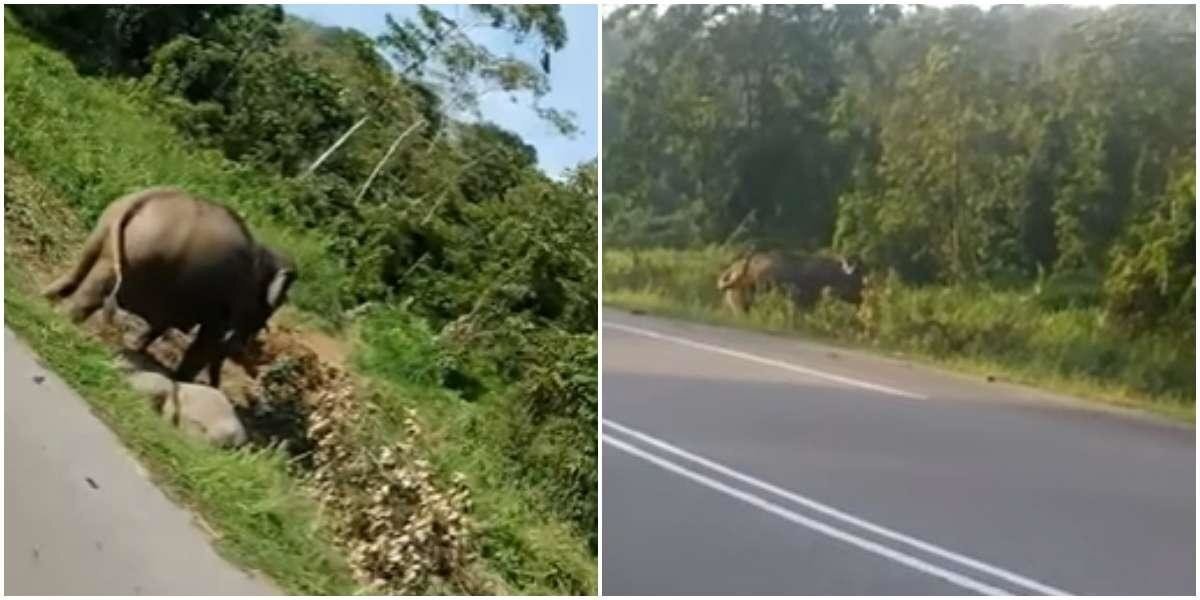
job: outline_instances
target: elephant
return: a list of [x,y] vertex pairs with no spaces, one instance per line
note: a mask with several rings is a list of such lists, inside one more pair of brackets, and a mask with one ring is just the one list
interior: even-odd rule
[[289,289],[297,277],[297,269],[291,257],[256,242],[243,220],[229,208],[173,187],[155,187],[126,195],[112,202],[102,213],[73,268],[41,291],[44,296],[54,301],[70,298],[69,316],[74,323],[82,322],[103,306],[103,318],[111,323],[116,307],[143,318],[149,326],[135,343],[138,352],[142,352],[171,327],[187,333],[198,326],[198,331],[175,371],[175,378],[189,383],[207,365],[210,386],[219,387],[221,366],[227,357],[239,357],[285,300]]
[[799,306],[808,306],[819,299],[824,289],[829,289],[836,298],[855,304],[862,302],[863,276],[858,265],[844,258],[836,259],[824,256],[786,254],[778,251],[760,252],[752,250],[742,255],[722,271],[717,281],[717,290],[723,293],[725,302],[736,314],[750,311],[756,293],[770,287],[778,287],[786,290],[795,304]]
[[247,442],[247,434],[232,405],[224,393],[217,389],[192,383],[179,383],[157,371],[144,370],[128,374],[127,379],[131,387],[139,392],[149,395],[152,409],[173,425],[189,435],[205,440],[216,447],[225,448],[236,448]]

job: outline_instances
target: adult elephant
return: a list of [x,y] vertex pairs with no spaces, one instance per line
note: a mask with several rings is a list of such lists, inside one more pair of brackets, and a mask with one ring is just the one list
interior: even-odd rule
[[257,242],[241,218],[226,207],[188,194],[178,188],[156,187],[127,195],[109,204],[90,235],[74,268],[43,290],[43,294],[54,301],[70,297],[69,315],[74,322],[81,322],[103,306],[108,321],[117,306],[144,319],[150,325],[137,341],[136,348],[141,353],[170,327],[186,332],[199,325],[199,330],[175,371],[176,380],[191,381],[207,365],[210,385],[218,387],[221,367],[226,357],[242,355],[246,344],[253,339],[283,302],[298,273],[292,259]]
[[756,293],[771,288],[781,288],[787,292],[797,306],[807,306],[819,299],[823,290],[830,289],[835,297],[847,302],[856,304],[860,302],[864,282],[861,270],[848,260],[812,255],[795,255],[778,252],[760,252],[750,251],[726,267],[717,279],[717,289],[723,293],[726,303],[734,312],[744,313],[751,309]]

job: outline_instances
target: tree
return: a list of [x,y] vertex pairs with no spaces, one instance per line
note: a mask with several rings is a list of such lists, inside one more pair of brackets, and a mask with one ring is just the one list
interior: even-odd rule
[[149,69],[149,58],[156,49],[179,35],[203,37],[217,28],[228,18],[239,15],[250,7],[234,5],[14,5],[9,8],[26,26],[44,36],[68,53],[83,73],[142,75]]
[[[518,93],[529,93],[532,98],[532,106],[539,115],[565,135],[574,135],[577,130],[573,114],[542,106],[541,101],[549,90],[548,75],[550,71],[552,53],[561,50],[567,42],[566,28],[559,5],[470,5],[470,15],[464,18],[451,18],[441,10],[419,5],[417,18],[397,21],[389,14],[386,19],[388,30],[377,41],[391,56],[404,76],[424,83],[434,89],[451,108],[478,115],[480,98],[491,93],[508,93],[515,103]],[[481,27],[507,32],[518,45],[536,45],[537,59],[525,60],[511,55],[499,56],[471,37],[468,32]]]
[[[1178,170],[1172,161],[1195,150],[1195,14],[1189,7],[1139,6],[1096,8],[998,6],[986,11],[971,7],[901,10],[894,6],[675,6],[665,9],[629,5],[613,12],[604,22],[605,44],[617,53],[604,72],[604,216],[609,242],[632,245],[690,245],[725,242],[736,233],[739,243],[813,249],[830,244],[878,269],[892,268],[911,281],[961,283],[1029,281],[1038,276],[1080,276],[1094,286],[1108,273],[1113,314],[1127,312],[1116,299],[1148,288],[1112,271],[1145,273],[1128,244],[1165,240],[1168,228],[1159,213]],[[1147,313],[1160,314],[1166,305],[1154,302]]]
[[1195,282],[1196,222],[1195,153],[1188,153],[1175,160],[1166,190],[1156,198],[1149,210],[1138,218],[1114,249],[1112,260],[1104,286],[1107,312],[1119,322],[1131,328],[1155,327],[1165,324],[1179,327],[1181,332],[1194,337],[1196,299]]

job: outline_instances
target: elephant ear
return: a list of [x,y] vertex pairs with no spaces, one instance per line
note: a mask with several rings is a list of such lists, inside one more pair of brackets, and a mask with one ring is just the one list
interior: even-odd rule
[[745,251],[736,259],[731,263],[721,275],[718,282],[718,289],[723,290],[742,280],[748,270],[750,260],[754,252],[753,248]]
[[273,310],[277,309],[282,303],[287,291],[296,278],[296,273],[293,269],[287,268],[280,268],[275,273],[266,290],[266,301],[268,306]]

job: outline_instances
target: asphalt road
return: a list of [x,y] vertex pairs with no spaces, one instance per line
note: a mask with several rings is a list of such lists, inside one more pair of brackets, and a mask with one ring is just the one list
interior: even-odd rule
[[1034,391],[807,342],[633,315],[606,308],[603,336],[602,594],[962,595],[966,594],[1193,595],[1195,591],[1195,428]]
[[9,595],[270,595],[278,593],[270,585],[235,568],[216,554],[204,533],[193,522],[191,513],[173,504],[144,475],[141,468],[73,390],[37,363],[29,348],[5,328],[4,451],[4,594]]

